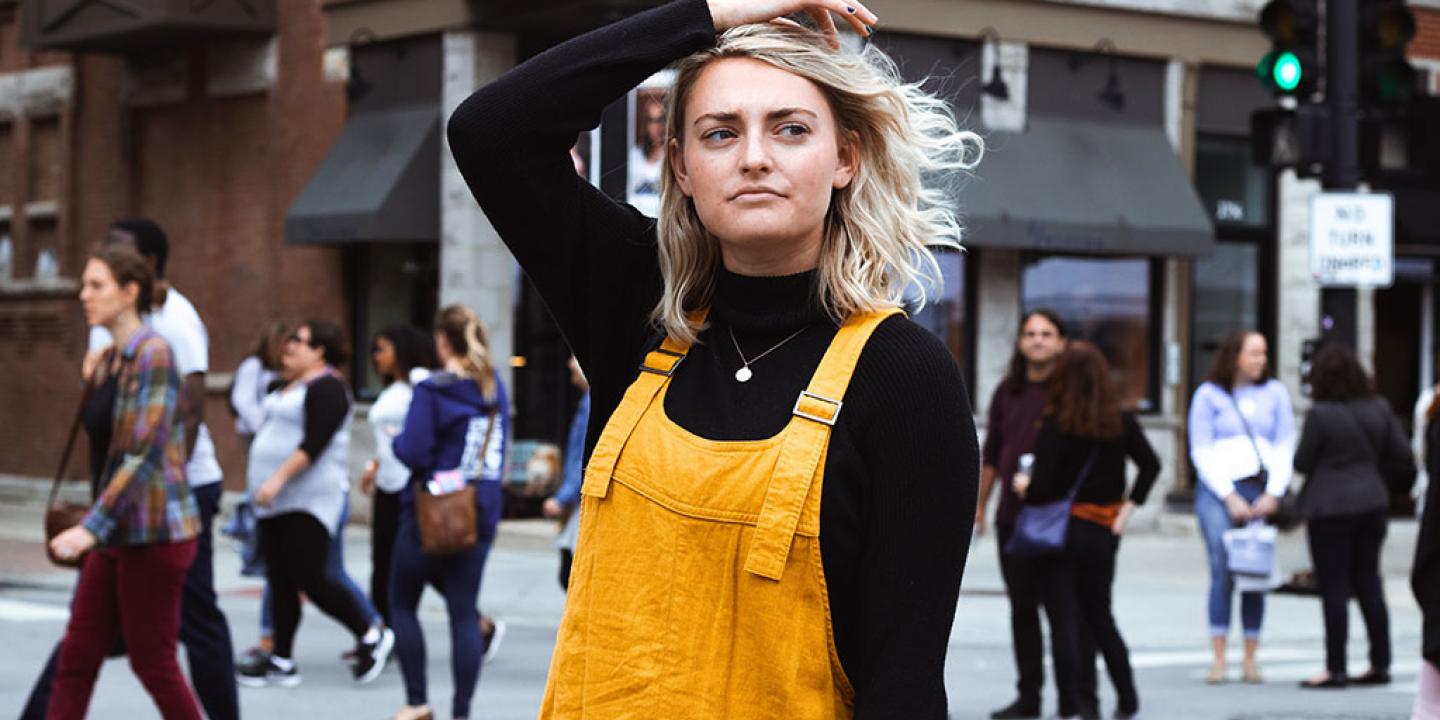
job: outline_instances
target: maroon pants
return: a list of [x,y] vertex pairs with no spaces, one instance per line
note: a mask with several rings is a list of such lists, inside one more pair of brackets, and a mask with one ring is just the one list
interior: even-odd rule
[[177,543],[101,549],[91,552],[84,563],[63,642],[47,720],[81,719],[85,717],[101,664],[119,632],[123,632],[132,670],[152,697],[164,719],[200,720],[201,714],[176,660],[183,581],[196,552],[195,540]]

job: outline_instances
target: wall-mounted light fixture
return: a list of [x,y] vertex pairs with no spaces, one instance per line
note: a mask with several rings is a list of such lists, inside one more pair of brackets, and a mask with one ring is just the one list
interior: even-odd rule
[[[1117,112],[1124,110],[1126,103],[1126,95],[1121,85],[1118,73],[1115,53],[1117,47],[1109,38],[1099,40],[1093,51],[1108,57],[1108,71],[1106,80],[1104,85],[1097,94],[1097,98],[1101,104]],[[1069,63],[1072,71],[1077,69],[1089,59],[1077,53],[1071,56]]]
[[981,30],[982,42],[990,42],[994,53],[994,63],[990,79],[981,88],[982,93],[1001,101],[1007,101],[1010,97],[1009,87],[1004,79],[1001,64],[1001,40],[997,31],[991,27],[987,27]]

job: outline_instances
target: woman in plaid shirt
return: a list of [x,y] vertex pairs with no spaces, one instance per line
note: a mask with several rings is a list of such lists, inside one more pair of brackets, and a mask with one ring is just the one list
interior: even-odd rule
[[100,477],[98,499],[83,523],[56,536],[50,546],[59,557],[86,555],[61,652],[48,718],[83,718],[101,665],[118,632],[124,634],[132,668],[165,718],[200,719],[200,712],[176,660],[182,584],[196,552],[199,517],[186,480],[183,423],[177,412],[181,384],[167,343],[140,320],[150,306],[154,278],[145,261],[131,249],[112,246],[93,253],[84,270],[80,297],[88,325],[103,325],[115,337],[117,351],[109,351],[92,381],[99,396],[113,394],[113,425],[109,449]]

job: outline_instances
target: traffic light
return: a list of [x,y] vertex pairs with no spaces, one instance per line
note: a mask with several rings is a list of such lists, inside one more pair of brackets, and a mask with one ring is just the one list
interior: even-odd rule
[[1298,177],[1318,177],[1331,154],[1331,127],[1329,114],[1323,105],[1305,104],[1293,109],[1277,108],[1255,111],[1251,116],[1251,136],[1253,161],[1261,166],[1295,168]]
[[1415,35],[1416,27],[1414,16],[1402,0],[1369,0],[1361,3],[1360,44],[1360,63],[1362,104],[1373,107],[1398,104],[1409,101],[1416,93],[1418,75],[1406,58],[1406,47]]
[[1257,74],[1260,80],[1277,95],[1305,98],[1313,94],[1321,73],[1318,52],[1319,15],[1316,0],[1270,0],[1261,12],[1259,21],[1262,32],[1271,40],[1272,48],[1257,64]]

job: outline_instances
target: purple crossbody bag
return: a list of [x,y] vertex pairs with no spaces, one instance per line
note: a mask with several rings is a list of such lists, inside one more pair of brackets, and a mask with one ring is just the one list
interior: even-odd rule
[[1005,553],[1022,556],[1035,556],[1055,554],[1063,551],[1073,503],[1079,489],[1089,477],[1100,450],[1098,445],[1091,453],[1074,485],[1064,498],[1048,503],[1023,505],[1016,519],[1014,534],[1009,539],[1004,548]]

